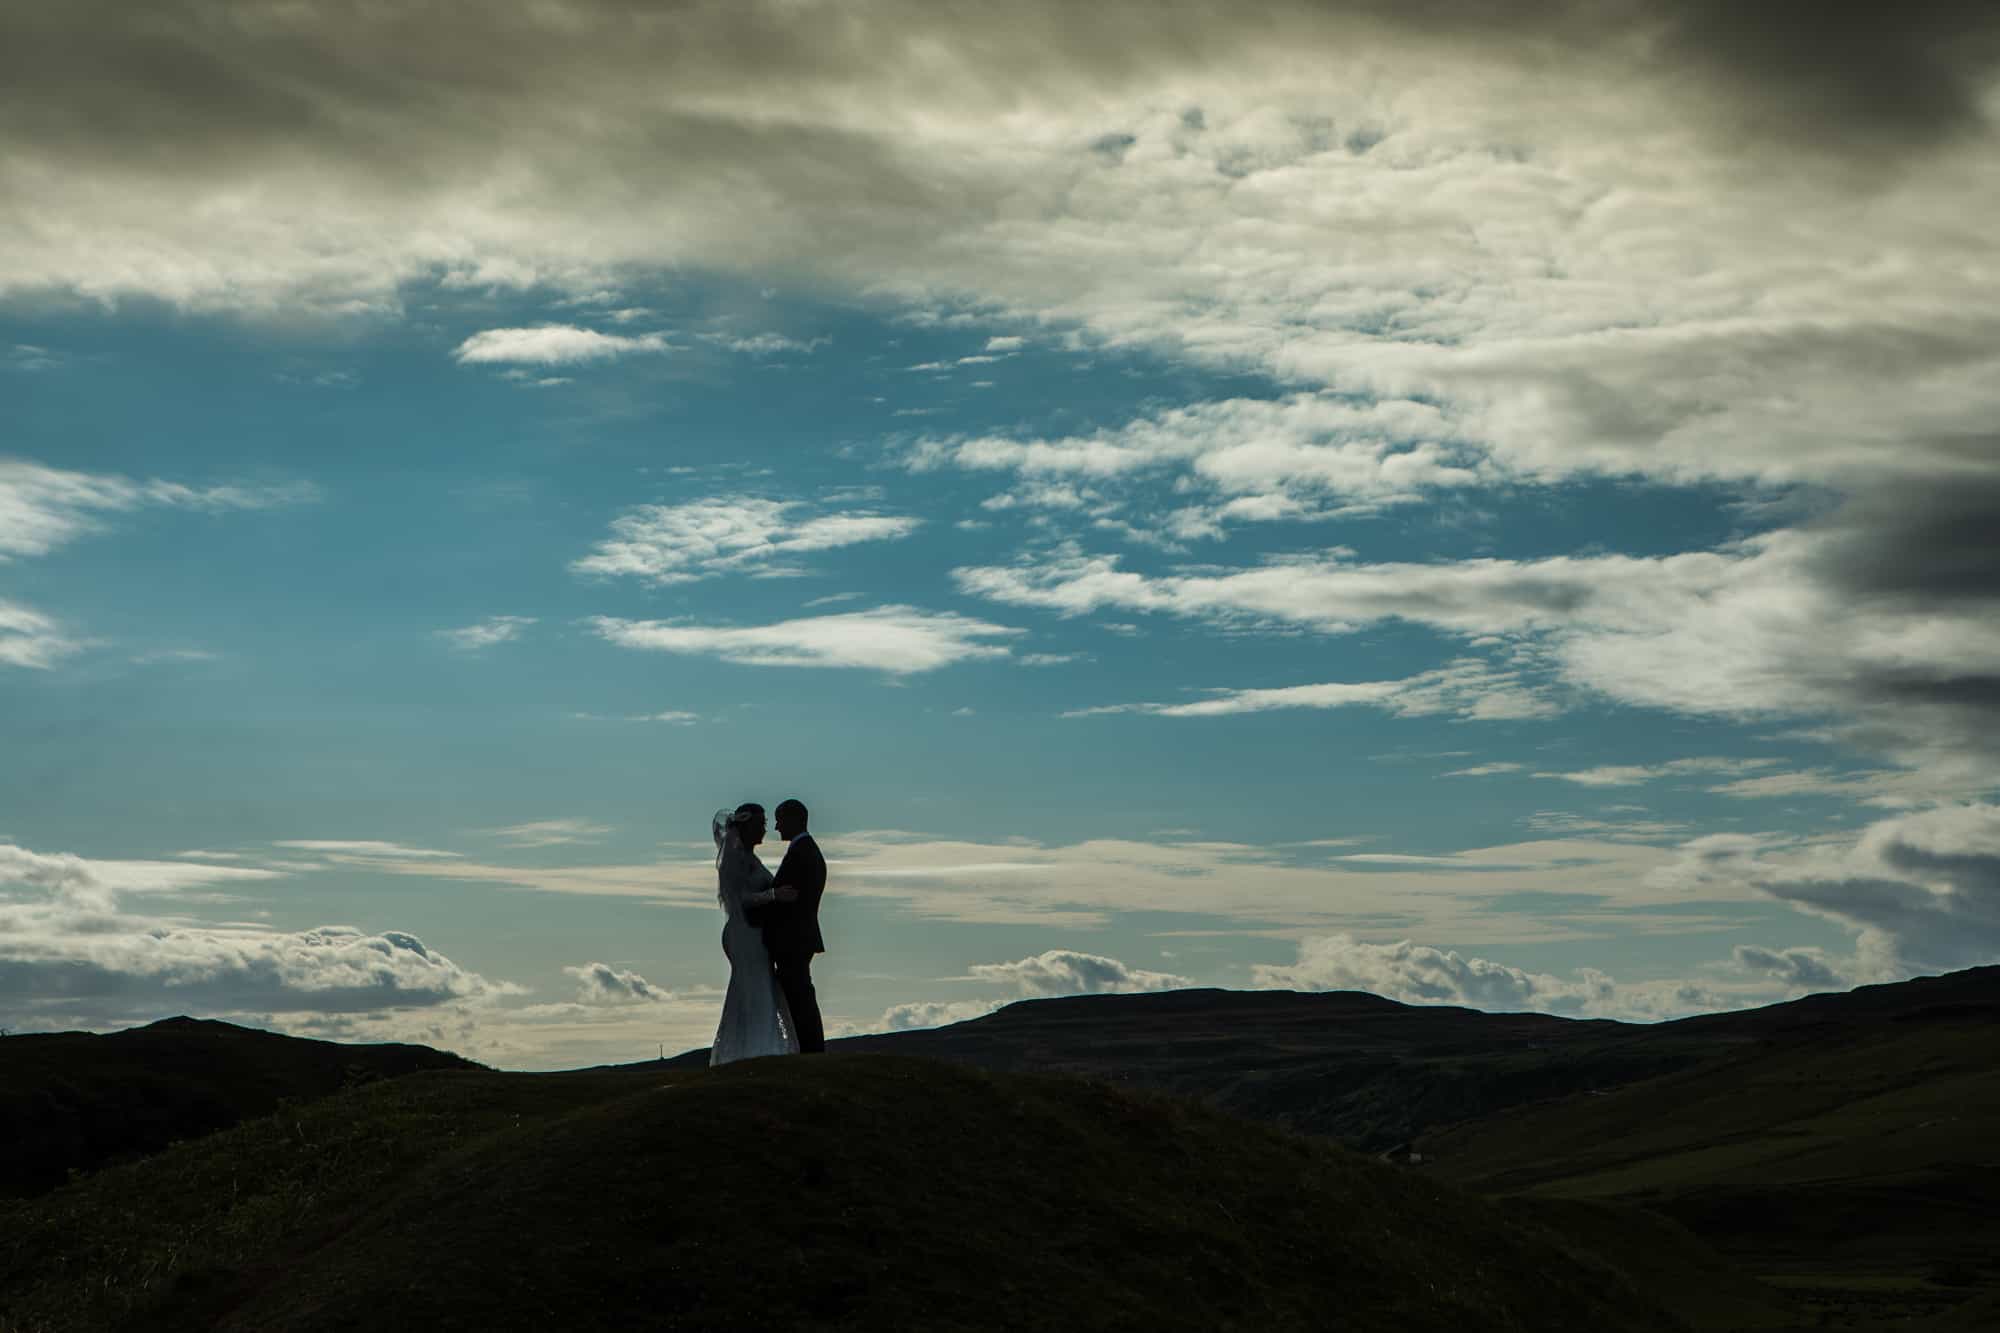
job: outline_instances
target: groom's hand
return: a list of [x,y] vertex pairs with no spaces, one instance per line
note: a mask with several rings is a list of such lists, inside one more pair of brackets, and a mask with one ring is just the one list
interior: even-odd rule
[[799,896],[798,892],[795,888],[788,886],[780,886],[774,890],[777,901],[789,903],[797,900]]

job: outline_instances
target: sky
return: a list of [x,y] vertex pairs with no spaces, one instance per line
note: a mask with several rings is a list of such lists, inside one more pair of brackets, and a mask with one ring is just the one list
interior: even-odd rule
[[166,2],[15,7],[0,26],[0,1029],[111,1029],[183,1012],[339,1040],[422,1040],[507,1068],[572,1068],[706,1045],[726,981],[707,822],[718,807],[802,798],[831,865],[818,984],[833,1035],[949,1023],[1021,998],[1194,986],[1370,990],[1399,1000],[1649,1021],[2000,961],[2000,144],[2000,12],[1987,5],[1298,3],[1250,5],[551,1],[531,7]]

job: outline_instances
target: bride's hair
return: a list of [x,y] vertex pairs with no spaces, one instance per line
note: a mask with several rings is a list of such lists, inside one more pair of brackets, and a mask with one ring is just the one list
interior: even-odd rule
[[754,802],[745,802],[732,810],[719,810],[712,820],[712,831],[716,845],[716,863],[718,874],[718,901],[726,906],[730,881],[750,851],[740,830],[742,824],[761,823],[765,817],[764,807]]

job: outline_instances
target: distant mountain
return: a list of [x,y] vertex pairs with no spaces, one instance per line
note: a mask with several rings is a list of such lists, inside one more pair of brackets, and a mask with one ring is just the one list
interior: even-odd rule
[[1655,1299],[1600,1262],[1571,1257],[1544,1232],[1477,1197],[1314,1140],[1259,1128],[1188,1102],[1069,1079],[993,1074],[924,1060],[838,1055],[681,1071],[565,1074],[428,1073],[359,1088],[101,1173],[38,1200],[0,1202],[0,1327],[28,1329],[404,1330],[1081,1329],[1584,1333],[1681,1329]]
[[77,1032],[0,1036],[0,1196],[32,1195],[58,1186],[75,1170],[91,1170],[118,1158],[155,1152],[175,1141],[206,1134],[273,1111],[283,1100],[319,1098],[349,1085],[423,1070],[479,1068],[461,1057],[415,1045],[348,1045],[283,1036],[224,1023],[180,1017],[108,1035]]

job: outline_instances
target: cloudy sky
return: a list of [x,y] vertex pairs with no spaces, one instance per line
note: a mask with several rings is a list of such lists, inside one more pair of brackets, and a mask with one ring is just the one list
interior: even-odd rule
[[322,1035],[430,1040],[515,1068],[631,1059],[706,1043],[723,979],[706,823],[717,806],[803,797],[832,863],[820,989],[836,1032],[939,1022],[1025,996],[1182,986],[1364,987],[1394,997],[1644,1020],[2000,960],[2000,151],[2000,12],[1985,4],[1613,3],[961,4],[931,1],[399,6],[170,0],[12,8],[0,48],[0,1028],[111,1027],[187,1011]]

